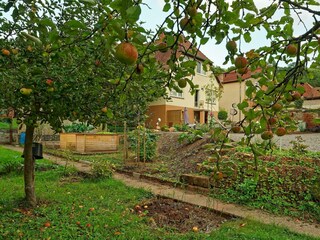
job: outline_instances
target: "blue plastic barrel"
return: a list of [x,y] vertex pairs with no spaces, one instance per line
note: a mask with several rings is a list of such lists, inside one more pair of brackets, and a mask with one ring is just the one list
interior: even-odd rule
[[21,132],[19,139],[19,143],[20,145],[24,145],[25,143],[26,133],[25,132]]

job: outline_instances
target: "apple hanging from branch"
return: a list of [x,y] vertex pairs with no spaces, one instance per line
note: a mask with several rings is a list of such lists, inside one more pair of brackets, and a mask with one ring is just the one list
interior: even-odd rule
[[118,45],[117,45],[116,49],[115,56],[120,62],[128,65],[132,65],[133,64],[137,61],[138,57],[138,52],[135,46],[130,43],[126,42],[123,42]]

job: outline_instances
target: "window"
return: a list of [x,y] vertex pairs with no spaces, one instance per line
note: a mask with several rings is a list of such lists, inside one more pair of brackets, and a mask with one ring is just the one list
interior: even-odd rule
[[181,93],[176,91],[172,89],[170,93],[171,98],[172,97],[183,98],[183,94],[181,91]]
[[199,90],[197,90],[195,91],[194,100],[194,106],[197,107],[198,107],[199,103]]
[[201,74],[206,75],[206,72],[203,68],[202,62],[197,61],[197,71],[196,69],[197,73]]

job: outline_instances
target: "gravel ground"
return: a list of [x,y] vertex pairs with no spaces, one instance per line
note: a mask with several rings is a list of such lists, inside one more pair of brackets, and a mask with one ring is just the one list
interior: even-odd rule
[[[304,144],[308,146],[307,150],[312,151],[320,151],[320,133],[302,133],[300,134],[289,134],[282,137],[279,137],[275,136],[274,138],[274,142],[280,147],[285,149],[289,149],[292,148],[292,143],[291,145],[290,141],[295,141],[297,136],[301,136],[303,140],[305,140]],[[244,134],[231,134],[230,136],[232,140],[237,141],[239,141],[243,136],[244,138]],[[258,141],[262,141],[260,137],[261,136],[255,136],[254,140]]]

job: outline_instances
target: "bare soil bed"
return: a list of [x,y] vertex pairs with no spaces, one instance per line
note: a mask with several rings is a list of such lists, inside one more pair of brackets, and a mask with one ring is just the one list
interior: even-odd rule
[[[123,170],[126,170],[143,174],[150,175],[164,179],[168,179],[177,182],[182,174],[204,174],[204,170],[201,164],[213,156],[213,151],[210,151],[205,147],[211,140],[209,136],[204,136],[203,139],[198,140],[191,144],[183,143],[179,143],[178,138],[181,133],[169,133],[163,132],[158,140],[157,157],[152,162],[138,163],[133,160],[129,161],[123,166]],[[312,158],[304,157],[302,160],[301,157],[292,157],[284,156],[279,159],[274,156],[261,156],[260,158],[264,166],[261,167],[276,171],[281,176],[288,174],[288,168],[295,178],[301,175],[301,174],[314,175],[313,167],[320,167],[320,159],[316,158]],[[245,171],[247,167],[252,169],[253,157],[250,153],[237,152],[233,149],[226,149],[222,152],[221,167],[222,169],[226,165],[233,165],[234,173],[232,173],[234,179],[237,170],[239,170],[238,162],[242,161],[248,165],[243,167]],[[230,161],[231,156],[237,160]],[[213,161],[210,165],[214,165]],[[226,176],[223,177],[230,178]]]
[[168,198],[158,197],[154,198],[135,206],[134,210],[136,214],[145,216],[149,217],[149,222],[152,227],[156,227],[165,228],[171,231],[183,233],[190,231],[194,231],[195,232],[199,231],[208,233],[220,227],[222,223],[235,218],[228,215],[224,214],[205,208],[182,202]]
[[156,158],[152,162],[148,162],[144,164],[136,164],[133,160],[124,166],[123,170],[138,172],[144,174],[155,176],[160,178],[174,180],[172,181],[178,180],[180,175],[186,173],[198,173],[199,169],[198,164],[202,162],[212,155],[212,153],[205,151],[204,146],[211,141],[210,140],[209,137],[205,137],[191,144],[179,143],[178,138],[181,133],[169,133],[163,132],[160,136],[157,149],[158,153]]
[[[320,177],[319,173],[320,159],[316,156],[310,157],[292,154],[280,156],[260,156],[259,165],[259,179],[257,184],[253,178],[255,165],[252,154],[240,151],[236,153],[236,149],[229,149],[223,152],[220,162],[220,172],[215,169],[215,158],[211,159],[207,166],[202,163],[213,156],[213,152],[208,151],[205,146],[212,140],[207,136],[191,144],[183,143],[178,143],[179,133],[162,133],[158,141],[158,155],[152,162],[142,163],[138,163],[133,160],[124,164],[122,170],[138,173],[156,178],[173,182],[180,182],[181,175],[186,174],[204,175],[209,177],[209,186],[223,193],[226,189],[230,189],[233,193],[234,201],[246,204],[250,201],[256,207],[256,203],[254,199],[259,199],[259,204],[265,209],[265,203],[270,203],[266,208],[273,209],[270,202],[275,201],[280,202],[278,212],[289,211],[282,206],[290,203],[290,211],[292,215],[301,217],[305,219],[319,223],[320,219],[318,214],[319,208],[315,211],[307,211],[301,215],[301,204],[305,204],[305,208],[309,209],[319,204],[320,200]],[[305,199],[307,195],[309,204]],[[240,200],[234,200],[242,196]],[[244,197],[242,193],[248,194]],[[264,198],[273,200],[263,200]],[[253,196],[249,198],[250,194]]]

